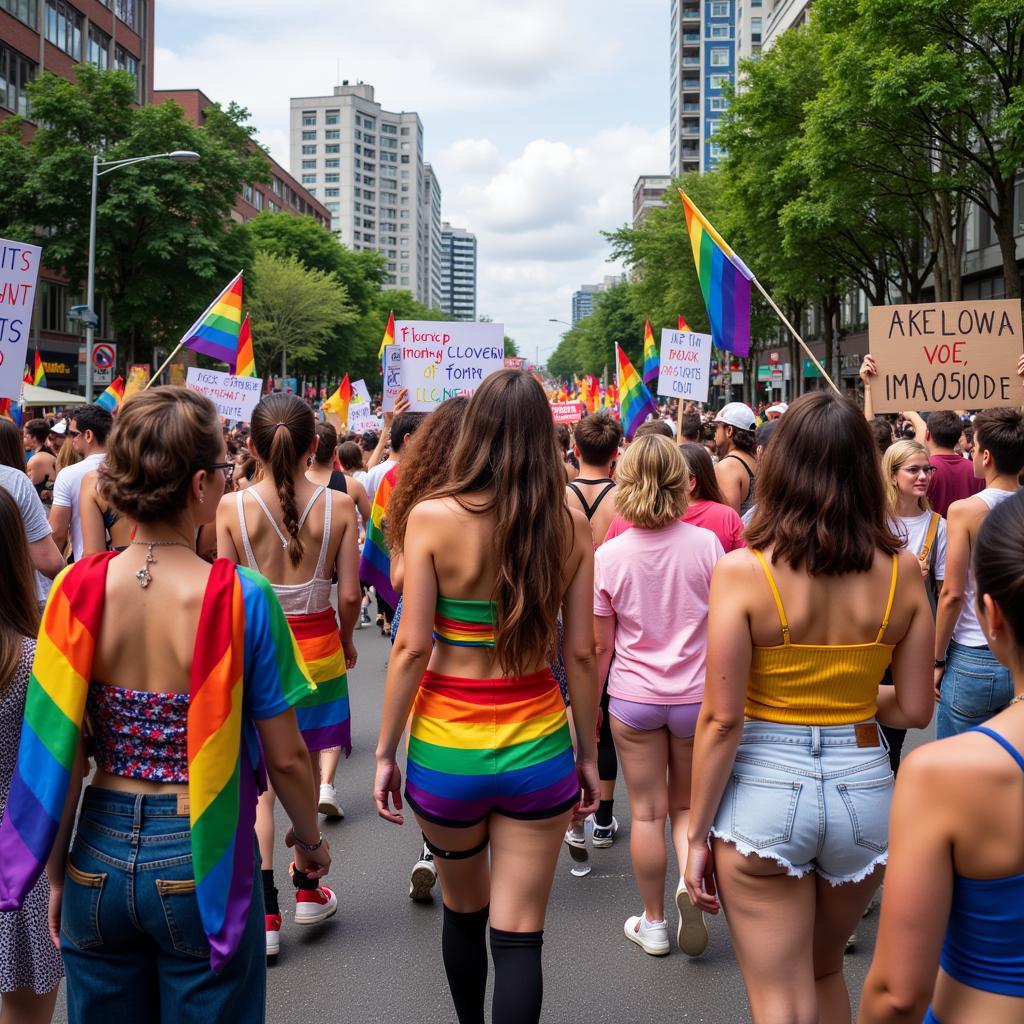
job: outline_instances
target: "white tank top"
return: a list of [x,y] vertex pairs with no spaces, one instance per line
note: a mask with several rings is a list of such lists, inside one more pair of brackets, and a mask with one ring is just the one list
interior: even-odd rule
[[[299,519],[298,528],[300,533],[314,503],[321,493],[325,494],[325,511],[323,535],[318,561],[312,578],[308,582],[297,584],[279,584],[271,582],[272,589],[279,600],[285,614],[289,616],[319,613],[329,608],[332,585],[332,577],[323,575],[330,538],[332,501],[330,492],[322,484],[316,490],[305,507]],[[248,567],[256,571],[260,571],[252,548],[245,521],[244,506],[244,496],[250,495],[254,498],[280,539],[283,547],[287,547],[290,538],[279,527],[266,504],[255,489],[247,488],[237,493],[236,504],[241,534]]]
[[[965,646],[976,647],[987,646],[987,640],[978,621],[976,609],[977,589],[972,564],[969,566],[967,582],[965,587],[962,608],[952,638],[957,643]],[[972,497],[983,499],[990,511],[1004,500],[1012,496],[1015,492],[992,488],[987,488]]]

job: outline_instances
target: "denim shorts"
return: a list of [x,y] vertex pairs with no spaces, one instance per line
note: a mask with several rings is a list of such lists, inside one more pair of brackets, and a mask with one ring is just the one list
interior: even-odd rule
[[[887,859],[888,821],[894,779],[885,741],[874,722],[830,727],[785,725],[747,719],[732,771],[714,821],[712,835],[734,845],[744,855],[755,854],[779,863],[795,878],[814,871],[834,885],[862,880]],[[877,739],[877,745],[858,747],[858,733],[862,738]]]
[[982,724],[1006,707],[1014,694],[1011,672],[997,660],[988,647],[970,647],[954,642],[949,643],[946,666],[940,690],[940,698],[936,716],[936,739],[942,739],[962,733]]

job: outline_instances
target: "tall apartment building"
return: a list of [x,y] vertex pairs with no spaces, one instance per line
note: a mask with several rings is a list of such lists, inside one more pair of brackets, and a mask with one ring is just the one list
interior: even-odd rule
[[686,172],[711,170],[717,165],[724,152],[714,139],[720,118],[729,103],[723,93],[723,86],[735,83],[736,65],[736,6],[750,0],[670,0],[670,169],[674,177]]
[[664,193],[672,185],[672,178],[667,175],[640,175],[634,185],[632,211],[634,228],[639,227],[646,218],[651,209],[665,206]]
[[441,286],[442,290],[441,309],[459,320],[472,321],[476,319],[477,307],[477,243],[476,236],[464,229],[454,227],[445,221],[441,229]]
[[766,50],[771,47],[781,34],[791,28],[799,27],[807,21],[811,0],[767,0],[767,8],[765,17],[763,46]]
[[441,189],[432,166],[428,162],[424,167],[421,217],[419,223],[420,236],[421,264],[423,272],[425,292],[430,298],[424,303],[432,308],[443,308],[443,290],[442,267],[443,238],[441,212]]
[[606,275],[601,284],[584,284],[573,294],[572,303],[572,325],[575,326],[579,321],[592,313],[596,296],[626,281],[626,275]]
[[345,81],[329,95],[290,99],[290,165],[292,174],[330,210],[332,227],[342,242],[353,250],[377,250],[386,258],[386,288],[410,290],[421,303],[431,303],[424,254],[425,234],[421,232],[424,181],[423,128],[417,113],[386,111],[374,98],[373,85]]

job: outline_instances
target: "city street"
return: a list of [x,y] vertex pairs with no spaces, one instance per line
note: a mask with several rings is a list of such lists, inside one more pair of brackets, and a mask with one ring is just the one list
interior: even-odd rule
[[[338,771],[338,791],[347,816],[343,822],[325,826],[335,860],[328,881],[338,892],[340,908],[336,917],[317,929],[299,929],[292,924],[287,890],[281,889],[285,915],[280,955],[268,972],[268,1020],[273,1024],[331,1024],[349,1022],[392,1024],[454,1024],[440,953],[440,896],[436,889],[434,905],[415,905],[407,896],[409,870],[419,850],[419,834],[409,821],[401,830],[378,819],[371,801],[374,750],[389,644],[371,627],[355,633],[360,662],[350,675],[354,752]],[[727,1024],[749,1020],[746,997],[723,919],[712,920],[710,945],[704,957],[691,961],[676,949],[666,958],[649,957],[622,936],[623,921],[639,909],[630,869],[628,846],[628,807],[621,778],[614,808],[621,827],[618,841],[612,849],[591,851],[592,874],[583,878],[572,878],[567,853],[560,859],[545,931],[545,1021],[623,1024],[648,1019]],[[877,923],[877,911],[862,922],[857,950],[847,958],[847,977],[856,997],[868,967]],[[670,907],[677,876],[670,874],[667,900]],[[287,882],[283,861],[278,866],[278,886]],[[55,1020],[66,1021],[62,995]]]

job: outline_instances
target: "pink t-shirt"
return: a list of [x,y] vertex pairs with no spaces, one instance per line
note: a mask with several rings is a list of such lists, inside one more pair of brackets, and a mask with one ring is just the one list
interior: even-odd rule
[[[708,500],[697,500],[691,502],[680,521],[709,530],[717,536],[725,552],[746,546],[742,536],[744,527],[741,518],[731,506]],[[605,539],[606,541],[620,535],[634,526],[617,513],[610,524]]]
[[713,569],[724,551],[713,532],[678,521],[656,531],[634,527],[600,546],[595,553],[595,616],[616,616],[615,653],[609,674],[608,691],[611,696],[646,704],[692,704],[702,700],[705,677],[709,588]]

